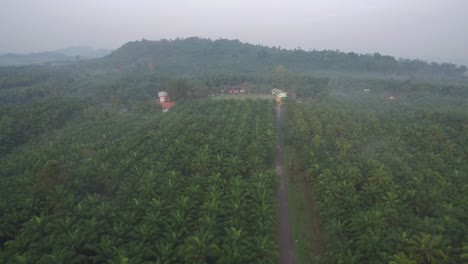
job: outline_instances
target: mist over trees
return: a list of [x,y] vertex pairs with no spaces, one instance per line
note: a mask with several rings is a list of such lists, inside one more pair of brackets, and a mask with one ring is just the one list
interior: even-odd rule
[[64,65],[76,63],[83,60],[98,58],[102,57],[111,53],[111,50],[101,49],[94,49],[89,47],[83,46],[76,46],[50,51],[40,52],[24,54],[16,54],[12,53],[4,54],[0,54],[0,66],[13,66],[38,65],[48,64],[51,65]]
[[105,58],[101,63],[124,65],[128,70],[151,71],[156,69],[169,71],[172,67],[177,68],[178,73],[195,74],[208,70],[217,72],[221,71],[243,73],[253,72],[258,73],[263,73],[281,64],[294,74],[325,74],[338,73],[369,74],[399,78],[443,79],[457,77],[462,78],[467,69],[466,67],[448,63],[429,63],[421,60],[399,59],[390,56],[377,53],[371,54],[359,54],[352,52],[348,53],[332,50],[314,51],[307,51],[300,49],[288,50],[277,47],[269,47],[244,43],[237,40],[228,40],[222,39],[214,40],[193,37],[184,39],[151,41],[145,40],[130,42],[124,45]]
[[[397,58],[378,54],[359,54],[328,50],[320,51],[288,50],[221,39],[213,40],[193,37],[184,39],[130,42],[103,58],[62,65],[35,65],[0,68],[0,236],[0,262],[5,263],[102,263],[108,261],[118,263],[277,263],[278,245],[276,240],[278,179],[274,171],[275,145],[278,139],[277,127],[285,129],[286,161],[285,167],[290,181],[311,193],[323,236],[321,254],[312,256],[309,240],[297,244],[296,257],[320,263],[461,263],[467,260],[467,185],[468,81],[465,67]],[[274,88],[284,89],[290,98],[283,101],[284,123],[276,123],[276,107],[270,90]],[[165,90],[176,105],[164,114],[159,107],[157,94]],[[229,95],[229,89],[246,89],[245,95]],[[294,226],[304,234],[310,231],[300,226]]]

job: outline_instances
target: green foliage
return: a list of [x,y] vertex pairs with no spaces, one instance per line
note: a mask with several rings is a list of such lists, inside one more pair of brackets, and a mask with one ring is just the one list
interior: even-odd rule
[[274,114],[271,101],[235,101],[198,100],[177,104],[169,113],[153,112],[116,112],[88,107],[79,118],[70,122],[63,128],[13,151],[0,162],[1,206],[0,238],[2,262],[53,263],[87,262],[168,263],[250,263],[254,262],[275,263],[277,259],[275,238],[276,174],[271,170],[275,143]]
[[69,180],[66,174],[60,166],[59,162],[55,160],[49,160],[37,174],[36,178],[32,187],[32,192],[39,197],[44,198],[50,193],[50,191],[54,190],[57,185],[65,185]]
[[167,87],[167,91],[171,100],[174,101],[178,101],[182,99],[184,99],[188,97],[189,85],[187,80],[183,79],[174,79],[169,81]]
[[[300,153],[294,169],[306,174],[327,242],[326,262],[334,263],[461,263],[467,260],[467,147],[466,136],[468,132],[465,67],[394,58],[377,54],[362,55],[329,50],[319,51],[287,50],[247,44],[237,41],[189,38],[172,40],[129,42],[106,58],[59,67],[50,66],[0,67],[0,262],[5,263],[149,263],[276,263],[278,257],[275,238],[276,176],[271,170],[276,136],[271,101],[198,100],[219,92],[227,86],[247,83],[249,92],[269,93],[272,87],[282,88],[302,103],[285,100],[285,106],[289,117],[288,144]],[[164,115],[154,104],[157,91],[166,90],[177,105]]]
[[468,123],[468,117],[465,106],[467,97],[448,96],[423,90],[412,94],[425,100],[413,100],[401,97],[392,102],[382,96],[361,94],[361,96],[347,97],[337,96],[324,101],[310,104],[285,101],[289,122],[288,144],[296,150],[304,160],[294,161],[298,171],[308,174],[315,204],[327,242],[327,262],[332,263],[462,263],[464,247],[466,243],[467,178],[462,176],[468,174],[465,127]]
[[294,74],[307,74],[321,72],[338,73],[369,74],[376,74],[382,76],[413,78],[422,78],[436,80],[451,78],[462,78],[467,69],[463,66],[446,63],[441,64],[435,63],[429,63],[419,60],[400,59],[376,53],[372,54],[360,54],[329,50],[317,51],[305,51],[300,49],[288,50],[272,47],[243,43],[236,40],[229,40],[223,39],[213,40],[194,37],[183,39],[151,41],[145,40],[129,42],[97,63],[103,65],[122,65],[125,71],[132,72],[139,71],[154,72],[158,70],[164,72],[168,75],[187,74],[196,76],[207,72],[249,74],[247,73],[263,74],[276,67],[283,67]]
[[77,116],[89,104],[79,100],[49,100],[47,101],[37,101],[29,104],[0,106],[0,157],[7,154],[17,147],[31,140],[44,133],[48,133],[63,126],[67,122]]

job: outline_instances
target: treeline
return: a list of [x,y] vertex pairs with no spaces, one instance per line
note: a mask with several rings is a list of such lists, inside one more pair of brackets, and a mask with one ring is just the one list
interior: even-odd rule
[[[322,99],[332,92],[356,91],[368,88],[377,93],[383,89],[388,93],[400,94],[418,89],[438,93],[456,94],[465,93],[466,79],[464,75],[465,68],[442,64],[428,64],[420,61],[396,60],[389,56],[348,54],[335,51],[319,51],[285,50],[278,47],[272,48],[244,43],[234,40],[213,40],[197,38],[185,39],[129,42],[105,58],[63,66],[40,66],[0,67],[0,104],[15,104],[28,103],[37,98],[47,99],[51,98],[72,97],[91,98],[98,103],[126,107],[138,101],[155,99],[157,91],[172,89],[174,83],[181,81],[186,82],[186,95],[176,95],[174,99],[183,97],[192,98],[206,97],[211,94],[218,94],[227,86],[248,83],[249,92],[267,92],[273,88],[280,88],[289,92],[293,97]],[[405,81],[411,75],[412,81]],[[426,76],[420,78],[416,75]]]
[[262,74],[257,75],[253,72],[241,74],[235,72],[225,73],[213,71],[194,76],[180,74],[176,75],[165,75],[159,72],[145,72],[98,73],[92,74],[81,69],[79,65],[75,65],[68,68],[53,68],[42,66],[0,68],[0,102],[5,105],[29,103],[39,99],[44,100],[63,98],[75,98],[90,99],[94,102],[106,106],[114,106],[118,108],[128,108],[137,102],[155,100],[159,91],[169,91],[173,100],[203,98],[225,92],[229,86],[244,84],[248,91],[252,93],[270,93],[272,88],[280,88],[288,92],[289,96],[303,100],[321,100],[331,95],[362,96],[364,90],[369,90],[369,94],[374,95],[403,97],[415,100],[421,100],[431,95],[457,96],[466,97],[468,93],[468,86],[455,82],[433,82],[337,77],[321,77],[297,74],[286,67],[279,65]]

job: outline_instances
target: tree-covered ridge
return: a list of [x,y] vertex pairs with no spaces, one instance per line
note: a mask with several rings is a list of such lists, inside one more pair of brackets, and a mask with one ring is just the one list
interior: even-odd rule
[[276,176],[271,169],[276,135],[274,127],[274,112],[269,101],[221,101],[201,100],[178,105],[165,114],[150,111],[143,114],[106,112],[90,106],[82,111],[81,119],[37,142],[20,147],[0,160],[1,172],[1,214],[0,239],[2,243],[0,255],[4,263],[15,262],[30,263],[75,262],[180,263],[254,263],[276,263],[275,222],[275,204]]
[[395,101],[374,101],[366,97],[367,104],[355,104],[342,100],[337,104],[301,104],[286,102],[290,125],[289,144],[298,152],[295,173],[307,173],[316,207],[327,242],[327,262],[334,263],[461,263],[467,259],[468,226],[467,221],[468,202],[466,193],[468,185],[467,147],[468,119],[466,108],[437,109],[414,107]]
[[95,62],[105,65],[118,65],[119,69],[170,72],[177,70],[178,74],[182,73],[194,75],[209,71],[228,71],[240,73],[248,73],[253,71],[257,73],[263,73],[278,65],[283,65],[294,73],[305,74],[320,72],[329,72],[368,73],[392,76],[396,77],[400,76],[412,78],[435,79],[463,78],[467,68],[448,63],[429,63],[421,60],[399,59],[389,56],[376,53],[372,54],[359,54],[352,52],[348,53],[330,50],[316,51],[305,51],[301,49],[287,50],[280,47],[269,47],[244,43],[237,40],[229,40],[223,39],[213,40],[194,37],[183,39],[151,41],[145,40],[129,42],[106,57]]

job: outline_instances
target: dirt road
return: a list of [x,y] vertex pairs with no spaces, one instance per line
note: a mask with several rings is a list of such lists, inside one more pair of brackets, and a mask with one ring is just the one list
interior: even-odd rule
[[294,250],[292,238],[291,223],[289,212],[288,204],[287,181],[283,166],[284,162],[284,143],[281,123],[282,119],[281,104],[276,107],[278,137],[276,159],[276,171],[280,179],[280,187],[277,194],[279,203],[278,212],[278,239],[280,255],[280,264],[286,264],[295,263],[294,258]]

